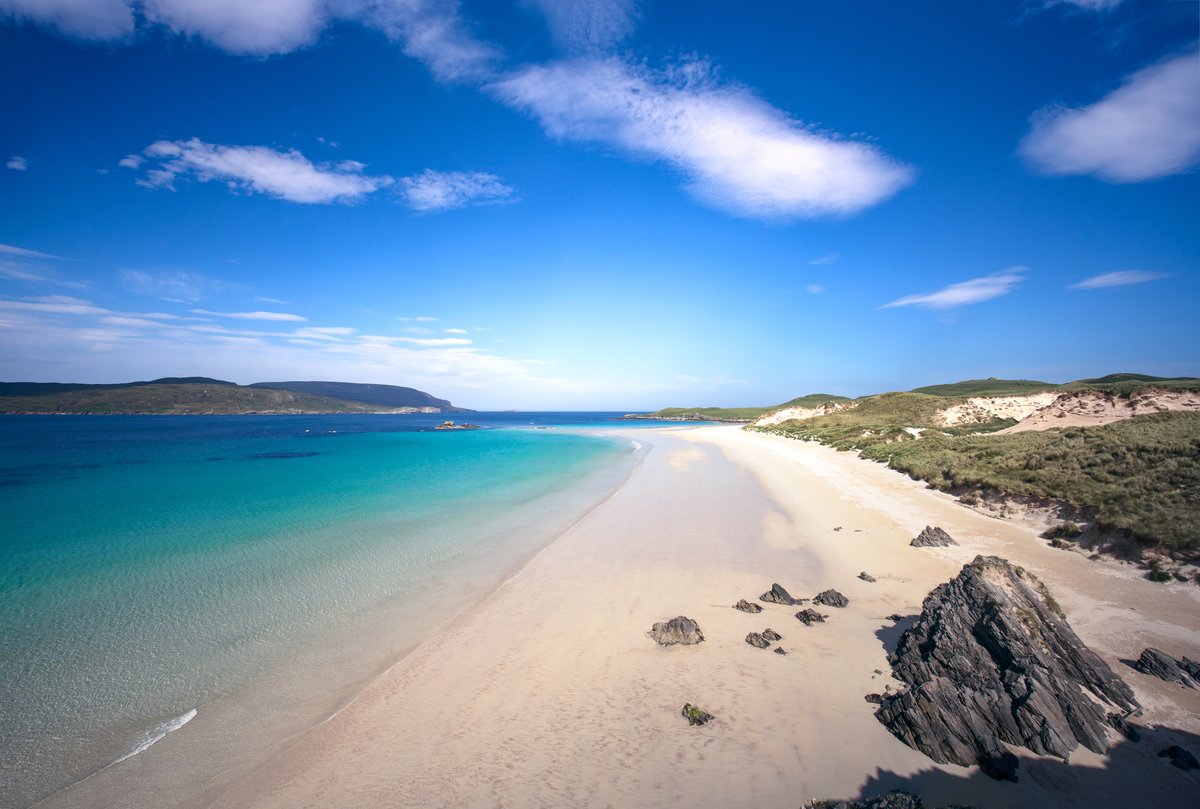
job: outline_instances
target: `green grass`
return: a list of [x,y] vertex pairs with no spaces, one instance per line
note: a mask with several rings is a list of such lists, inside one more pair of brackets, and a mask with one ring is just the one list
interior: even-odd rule
[[758,407],[723,408],[719,407],[695,407],[691,408],[679,407],[665,408],[649,415],[655,417],[666,418],[687,416],[694,413],[710,418],[742,420],[753,420],[767,413],[786,407],[799,407],[814,408],[831,401],[849,401],[848,398],[834,395],[817,393],[799,397],[781,405]]
[[1191,553],[1200,553],[1200,413],[1168,412],[1141,416],[1103,426],[995,436],[980,435],[957,437],[934,435],[915,441],[890,444],[873,443],[864,447],[861,454],[945,490],[994,492],[1061,500],[1095,515],[1099,528],[1121,531],[1141,543],[1164,546]]
[[1056,389],[1061,386],[1056,384],[1032,380],[1009,380],[991,378],[987,379],[967,380],[954,383],[926,386],[913,389],[913,393],[937,396],[985,396],[1020,395]]

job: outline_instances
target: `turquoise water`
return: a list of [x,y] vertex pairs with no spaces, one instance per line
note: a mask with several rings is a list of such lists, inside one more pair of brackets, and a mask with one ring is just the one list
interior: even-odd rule
[[[465,432],[421,432],[439,419],[379,416],[289,417],[0,417],[0,709],[0,805],[26,806],[144,748],[171,730],[211,733],[237,745],[230,727],[252,720],[263,731],[245,736],[245,746],[270,744],[272,727],[316,721],[470,599],[486,594],[528,556],[611,492],[628,473],[635,452],[632,444],[555,430],[493,429]],[[265,681],[286,698],[274,707],[247,703]],[[525,416],[471,416],[470,421],[502,426],[529,425]],[[558,420],[585,424],[589,419],[571,415]]]

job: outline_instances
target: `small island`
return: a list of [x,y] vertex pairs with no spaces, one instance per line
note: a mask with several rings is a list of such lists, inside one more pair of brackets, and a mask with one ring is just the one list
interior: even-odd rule
[[458,424],[451,420],[448,420],[433,428],[438,431],[459,430],[472,430],[481,429],[481,426],[467,423]]

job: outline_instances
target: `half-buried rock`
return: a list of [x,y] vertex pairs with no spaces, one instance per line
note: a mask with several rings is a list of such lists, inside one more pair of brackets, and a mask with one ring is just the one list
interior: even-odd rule
[[1139,708],[1131,688],[1076,636],[1038,578],[1000,558],[977,556],[956,578],[931,592],[915,625],[902,634],[891,660],[894,676],[911,687],[903,693],[885,696],[875,716],[900,740],[940,763],[977,764],[992,778],[1017,780],[1018,759],[1004,747],[1004,742],[1067,760],[1079,743],[1100,754],[1107,750],[1105,703],[1128,712]]
[[750,602],[745,599],[741,599],[734,605],[734,609],[748,613],[754,614],[762,612],[763,608],[757,604]]
[[704,641],[704,637],[697,623],[692,619],[682,616],[677,616],[667,621],[655,623],[648,634],[659,646],[682,645],[693,645]]
[[714,719],[713,715],[687,702],[680,713],[688,720],[690,725],[695,726],[701,726]]
[[843,608],[849,605],[849,599],[835,589],[830,589],[822,592],[813,598],[813,603],[838,608]]
[[776,642],[782,639],[781,635],[770,628],[768,628],[763,631],[762,636],[769,641]]
[[939,527],[927,526],[909,543],[913,547],[935,547],[956,546],[958,544],[949,534]]
[[780,584],[774,583],[769,591],[760,596],[760,600],[769,603],[773,603],[788,606],[794,605],[798,602]]
[[1155,676],[1167,682],[1177,682],[1189,688],[1194,688],[1200,685],[1200,664],[1190,660],[1186,657],[1177,660],[1163,651],[1153,648],[1146,648],[1132,667],[1145,674]]
[[799,621],[806,625],[811,625],[814,623],[820,623],[824,622],[827,616],[819,613],[811,608],[807,608],[796,613],[795,616]]
[[746,643],[760,649],[766,649],[771,645],[770,641],[765,638],[763,634],[756,632],[750,632],[745,639]]

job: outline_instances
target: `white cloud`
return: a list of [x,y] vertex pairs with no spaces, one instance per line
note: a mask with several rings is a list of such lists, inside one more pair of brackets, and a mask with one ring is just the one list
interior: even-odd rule
[[450,334],[464,335],[469,334],[467,330],[459,328],[448,328],[443,330],[444,332]]
[[67,288],[82,289],[87,286],[86,282],[59,278],[40,270],[35,271],[20,263],[0,260],[0,277],[7,278],[28,283],[43,283]]
[[58,29],[71,36],[95,40],[109,40],[123,38],[134,32],[134,16],[127,0],[0,0],[0,14],[23,18]]
[[609,49],[623,40],[634,30],[639,14],[638,4],[632,0],[529,0],[544,15],[557,44],[568,51],[581,52]]
[[382,31],[392,39],[398,41],[406,54],[423,62],[434,76],[441,81],[478,81],[490,76],[501,53],[493,45],[479,41],[470,32],[459,15],[457,0],[395,0],[381,2],[368,0],[345,0],[346,16],[355,17]]
[[136,154],[130,154],[118,161],[118,166],[125,168],[137,170],[145,161],[145,158]]
[[738,215],[771,219],[784,219],[854,213],[890,197],[912,181],[913,171],[866,143],[843,139],[802,124],[741,87],[718,84],[708,63],[689,61],[667,71],[655,71],[611,58],[572,60],[527,67],[489,88],[503,101],[536,117],[551,137],[614,144],[635,155],[667,162],[688,176],[687,188],[706,204]]
[[821,256],[808,262],[809,264],[814,266],[831,264],[837,262],[840,258],[840,254],[837,252],[833,252]]
[[1200,162],[1200,50],[1194,50],[1135,72],[1118,88],[1093,104],[1080,108],[1050,107],[1033,115],[1031,132],[1020,142],[1020,153],[1036,168],[1045,174],[1066,175],[1091,174],[1113,183],[1141,182],[1183,172]]
[[471,345],[473,341],[463,338],[430,338],[396,337],[384,338],[376,336],[377,339],[429,347],[452,346],[460,346]]
[[189,310],[194,314],[234,319],[281,322],[306,322],[307,318],[294,314],[263,311],[230,313],[231,312],[218,312],[200,309]]
[[61,257],[54,255],[15,246],[6,244],[0,244],[0,253],[26,258],[53,259],[61,259]]
[[1119,5],[1124,0],[1056,0],[1060,4],[1067,4],[1076,6],[1091,11],[1104,11],[1114,8]]
[[128,290],[139,294],[177,301],[195,302],[212,293],[230,290],[231,285],[218,279],[213,279],[198,273],[179,271],[171,271],[154,273],[126,268],[120,270],[121,284]]
[[5,165],[7,169],[18,171],[26,171],[28,167],[26,158],[19,156],[11,156]]
[[229,146],[210,144],[194,138],[186,141],[157,141],[144,151],[157,167],[148,170],[139,183],[151,188],[167,188],[173,190],[176,179],[193,177],[202,182],[217,181],[226,183],[230,188],[300,203],[351,203],[393,182],[392,177],[374,177],[362,174],[363,165],[352,160],[333,164],[314,164],[296,150],[282,152],[260,146]]
[[1131,270],[1127,271],[1114,271],[1093,276],[1070,286],[1069,289],[1076,290],[1088,290],[1129,285],[1143,283],[1168,277],[1166,274],[1148,271]]
[[983,302],[1005,295],[1023,280],[1024,267],[1013,267],[995,274],[953,284],[935,292],[905,296],[879,308],[899,307],[912,305],[934,309],[944,309]]
[[438,212],[466,206],[501,202],[510,200],[514,193],[513,189],[501,182],[500,178],[494,175],[480,172],[442,172],[427,170],[419,175],[402,178],[399,182],[399,192],[409,206],[416,210],[426,212]]
[[140,4],[148,22],[162,24],[178,33],[201,38],[233,53],[260,55],[283,53],[311,43],[328,22],[326,3],[322,0],[165,0],[143,0]]

